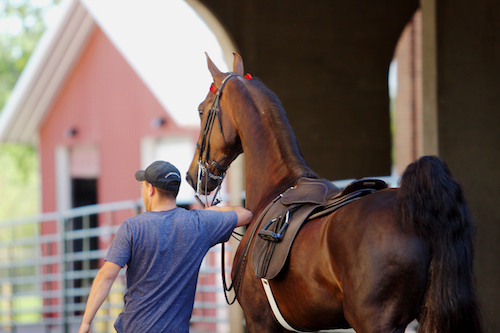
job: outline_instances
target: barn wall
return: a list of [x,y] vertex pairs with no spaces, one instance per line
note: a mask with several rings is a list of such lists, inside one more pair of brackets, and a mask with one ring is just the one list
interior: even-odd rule
[[[40,133],[43,198],[43,211],[56,211],[55,174],[54,154],[57,147],[62,145],[71,151],[72,147],[90,145],[96,146],[98,151],[99,174],[98,181],[98,202],[101,203],[140,198],[140,188],[134,177],[134,172],[140,168],[140,148],[141,138],[145,136],[160,137],[186,133],[175,125],[167,113],[101,30],[97,29],[61,92],[54,106],[41,127]],[[153,120],[160,117],[167,119],[165,125],[154,129],[151,125]],[[76,133],[73,137],[67,135],[68,129],[76,129]]]

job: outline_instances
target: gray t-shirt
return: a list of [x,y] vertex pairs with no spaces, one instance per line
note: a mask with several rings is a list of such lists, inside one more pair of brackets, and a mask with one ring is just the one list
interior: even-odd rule
[[127,264],[127,287],[124,297],[124,310],[115,322],[115,327],[118,332],[188,332],[193,307],[199,268],[205,255],[212,246],[228,240],[237,222],[237,214],[233,211],[224,212],[203,210],[186,210],[178,207],[169,211],[155,212],[147,212],[126,220],[121,225],[104,259],[123,267]]

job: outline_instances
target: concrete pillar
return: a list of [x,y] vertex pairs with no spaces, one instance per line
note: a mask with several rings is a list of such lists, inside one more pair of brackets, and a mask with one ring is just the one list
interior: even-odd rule
[[423,155],[439,155],[438,134],[438,118],[437,89],[438,79],[437,75],[436,28],[436,0],[421,0],[422,22],[422,56],[423,106]]
[[[231,206],[242,206],[243,204],[242,196],[244,188],[244,157],[242,154],[233,162],[228,172],[230,181],[229,187],[230,197],[229,202]],[[237,301],[235,304],[231,305],[229,309],[230,313],[230,333],[244,333],[245,331],[243,324],[243,318],[244,318],[242,309]],[[231,255],[231,263],[232,263],[236,250],[240,243],[232,237],[229,242],[232,250]],[[244,232],[243,227],[241,227],[236,229],[237,232],[241,234]],[[230,300],[234,297],[232,291]]]
[[[475,258],[475,271],[478,283],[480,296],[484,302],[488,332],[500,332],[500,154],[500,3],[496,1],[475,1],[435,0],[435,50],[436,67],[435,94],[437,98],[437,121],[439,154],[448,164],[451,170],[463,186],[477,226],[477,242]],[[424,26],[433,24],[424,19]],[[434,1],[426,0],[422,4]]]
[[392,119],[394,125],[393,132],[393,157],[397,172],[401,174],[409,164],[419,157],[423,155],[423,144],[422,93],[422,38],[421,11],[417,11],[412,20],[408,24],[402,34],[398,43],[395,53],[395,60],[397,64],[397,94],[393,102]]

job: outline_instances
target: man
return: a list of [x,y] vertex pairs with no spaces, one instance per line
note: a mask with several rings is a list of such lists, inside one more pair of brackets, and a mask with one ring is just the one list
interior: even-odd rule
[[163,161],[156,161],[144,170],[136,171],[135,178],[141,182],[143,199],[146,212],[124,221],[120,227],[107,253],[104,264],[97,274],[91,289],[79,333],[91,332],[91,321],[109,293],[111,287],[121,268],[127,265],[127,287],[124,297],[124,310],[115,322],[115,327],[118,332],[188,332],[190,319],[192,311],[199,268],[206,253],[215,244],[227,241],[235,227],[248,224],[253,216],[251,212],[242,207],[211,207],[205,210],[186,210],[176,206],[176,198],[181,180],[180,172],[171,164]]

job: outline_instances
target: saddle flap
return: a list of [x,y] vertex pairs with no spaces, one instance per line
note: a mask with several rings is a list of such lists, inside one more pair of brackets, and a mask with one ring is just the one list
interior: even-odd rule
[[[252,265],[258,278],[264,277],[270,279],[274,278],[281,270],[285,264],[292,244],[300,228],[309,215],[318,205],[308,204],[292,208],[293,212],[288,210],[290,207],[284,205],[278,200],[264,217],[264,221],[270,221],[266,227],[258,232],[258,237],[255,238],[252,254]],[[288,222],[282,221],[286,219],[273,218],[277,216],[286,216],[288,213],[290,217]]]
[[307,204],[324,205],[328,198],[340,192],[340,190],[328,180],[322,179],[301,178],[295,187],[290,188],[284,192],[281,199],[281,203],[285,205],[298,204]]

